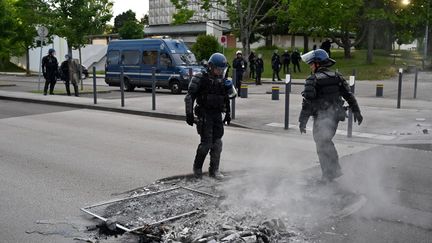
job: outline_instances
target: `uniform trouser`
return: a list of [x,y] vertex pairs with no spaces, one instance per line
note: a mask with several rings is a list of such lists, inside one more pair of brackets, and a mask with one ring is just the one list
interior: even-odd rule
[[243,72],[237,71],[236,74],[236,81],[235,85],[238,91],[239,93],[240,91],[240,89],[243,76]]
[[327,111],[321,111],[314,117],[313,130],[313,137],[315,142],[323,177],[331,180],[338,176],[340,173],[341,168],[339,163],[338,154],[336,150],[335,146],[332,140],[335,135],[338,125],[338,119],[335,115],[331,114]]
[[250,68],[250,76],[252,79],[255,78],[256,70],[255,72],[255,67],[251,65]]
[[52,94],[53,94],[54,87],[56,83],[56,79],[55,75],[47,75],[44,88],[44,94],[47,94],[48,88],[49,85],[49,93]]
[[277,76],[277,79],[280,80],[281,80],[279,76],[279,73],[280,69],[273,69],[273,75],[272,80],[274,81],[275,80],[275,76]]
[[201,141],[197,149],[193,167],[194,170],[201,170],[203,166],[204,161],[210,150],[210,163],[209,172],[210,174],[214,173],[219,170],[220,157],[222,150],[222,137],[224,133],[224,128],[223,124],[222,115],[220,111],[204,111],[202,116],[198,117],[201,123],[196,126],[201,138]]
[[299,73],[300,72],[301,72],[300,68],[300,64],[298,63],[293,63],[293,71],[296,72],[296,67]]
[[[68,97],[69,96],[71,95],[70,90],[70,81],[65,81],[65,86],[67,93]],[[79,96],[78,86],[76,82],[72,82],[72,84],[74,88],[74,92],[75,96]]]
[[259,85],[261,84],[261,77],[262,71],[261,70],[257,70],[256,73],[256,84]]
[[290,63],[286,62],[287,63],[283,63],[283,69],[285,74],[289,73],[289,67]]

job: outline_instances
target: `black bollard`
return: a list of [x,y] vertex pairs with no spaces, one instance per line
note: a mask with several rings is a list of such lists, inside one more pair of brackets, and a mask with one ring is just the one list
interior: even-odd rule
[[272,100],[279,100],[280,87],[278,86],[272,86]]
[[248,98],[248,85],[244,84],[244,85],[242,84],[240,88],[240,97],[243,98]]
[[[352,111],[353,110],[349,109],[348,114],[348,122],[347,137],[351,138],[352,136],[353,120],[353,116]],[[355,92],[355,70],[353,70],[353,75],[349,77],[351,78],[349,80],[350,90],[353,95]]]
[[384,85],[382,84],[377,84],[376,87],[376,97],[382,97],[383,95],[383,89]]
[[399,70],[399,74],[398,91],[397,104],[397,108],[400,109],[401,105],[401,100],[402,84],[402,76],[403,70],[401,67]]
[[97,93],[96,86],[97,88],[96,83],[96,68],[97,67],[93,66],[93,88],[94,104],[97,104]]
[[156,110],[156,91],[155,93],[156,87],[156,75],[155,77],[156,72],[156,68],[154,66],[152,69],[152,110]]
[[416,66],[415,70],[415,74],[414,87],[414,93],[413,98],[416,99],[417,94],[417,90],[418,74],[418,69]]
[[285,89],[285,121],[284,128],[286,131],[289,127],[289,111],[290,101],[291,83],[291,75],[287,74],[286,77],[285,84],[286,82]]
[[121,107],[124,107],[125,106],[124,95],[124,69],[125,68],[121,67],[120,79],[120,83],[121,99]]

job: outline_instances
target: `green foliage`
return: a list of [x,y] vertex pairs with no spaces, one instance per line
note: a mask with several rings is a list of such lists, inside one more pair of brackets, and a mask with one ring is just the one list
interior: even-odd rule
[[17,36],[14,30],[16,29],[16,23],[13,18],[12,13],[12,7],[9,1],[0,1],[0,67],[4,66],[8,60],[11,53],[11,48],[16,48],[14,43],[13,43],[12,39],[16,38]]
[[216,52],[218,52],[221,48],[218,41],[215,36],[209,35],[198,35],[196,43],[191,47],[192,51],[196,56],[197,60],[199,61],[204,60],[202,59],[208,60],[211,55]]
[[49,5],[51,11],[47,13],[50,17],[50,21],[49,23],[53,34],[56,34],[67,39],[69,46],[76,48],[82,47],[87,41],[86,36],[105,33],[104,31],[106,24],[112,17],[112,9],[113,3],[109,0],[45,0]]
[[143,38],[144,32],[144,26],[141,24],[136,20],[131,20],[123,23],[123,26],[120,28],[118,33],[119,33],[121,39],[138,39]]
[[134,11],[130,10],[127,11],[122,13],[116,16],[114,20],[114,24],[113,33],[118,33],[123,26],[123,25],[127,23],[127,22],[136,21],[136,14]]

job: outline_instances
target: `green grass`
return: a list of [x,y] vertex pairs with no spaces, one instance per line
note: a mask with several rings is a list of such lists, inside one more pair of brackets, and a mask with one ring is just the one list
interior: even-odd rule
[[24,74],[25,70],[10,62],[5,63],[4,65],[0,65],[0,72],[23,72]]
[[[388,79],[396,76],[399,68],[403,68],[405,69],[410,65],[416,65],[421,68],[421,57],[416,51],[400,51],[388,52],[380,50],[375,50],[374,53],[373,64],[366,64],[366,50],[352,50],[352,59],[344,59],[344,53],[342,49],[334,49],[332,52],[332,57],[338,62],[331,68],[336,69],[344,75],[347,76],[351,75],[354,69],[356,69],[357,80],[379,80]],[[261,50],[252,50],[257,54],[261,53],[263,55],[264,65],[264,69],[263,78],[272,78],[271,59],[274,50],[259,49]],[[302,62],[300,63],[302,73],[293,73],[291,78],[298,79],[305,79],[310,73],[310,69],[308,65]],[[235,52],[239,49],[229,48],[225,50],[225,55],[231,65],[235,56]],[[400,57],[396,57],[395,64],[393,66],[393,57],[389,54],[394,53],[400,54]],[[283,49],[279,49],[279,54],[283,54]],[[282,70],[280,73],[282,79],[284,76]],[[292,63],[290,67],[292,71]]]

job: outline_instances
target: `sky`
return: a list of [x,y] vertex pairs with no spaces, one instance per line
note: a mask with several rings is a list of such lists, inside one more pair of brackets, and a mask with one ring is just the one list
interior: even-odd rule
[[136,15],[137,19],[141,19],[144,15],[144,14],[148,13],[149,5],[149,0],[111,0],[114,2],[113,9],[113,13],[114,17],[130,9],[136,13]]

